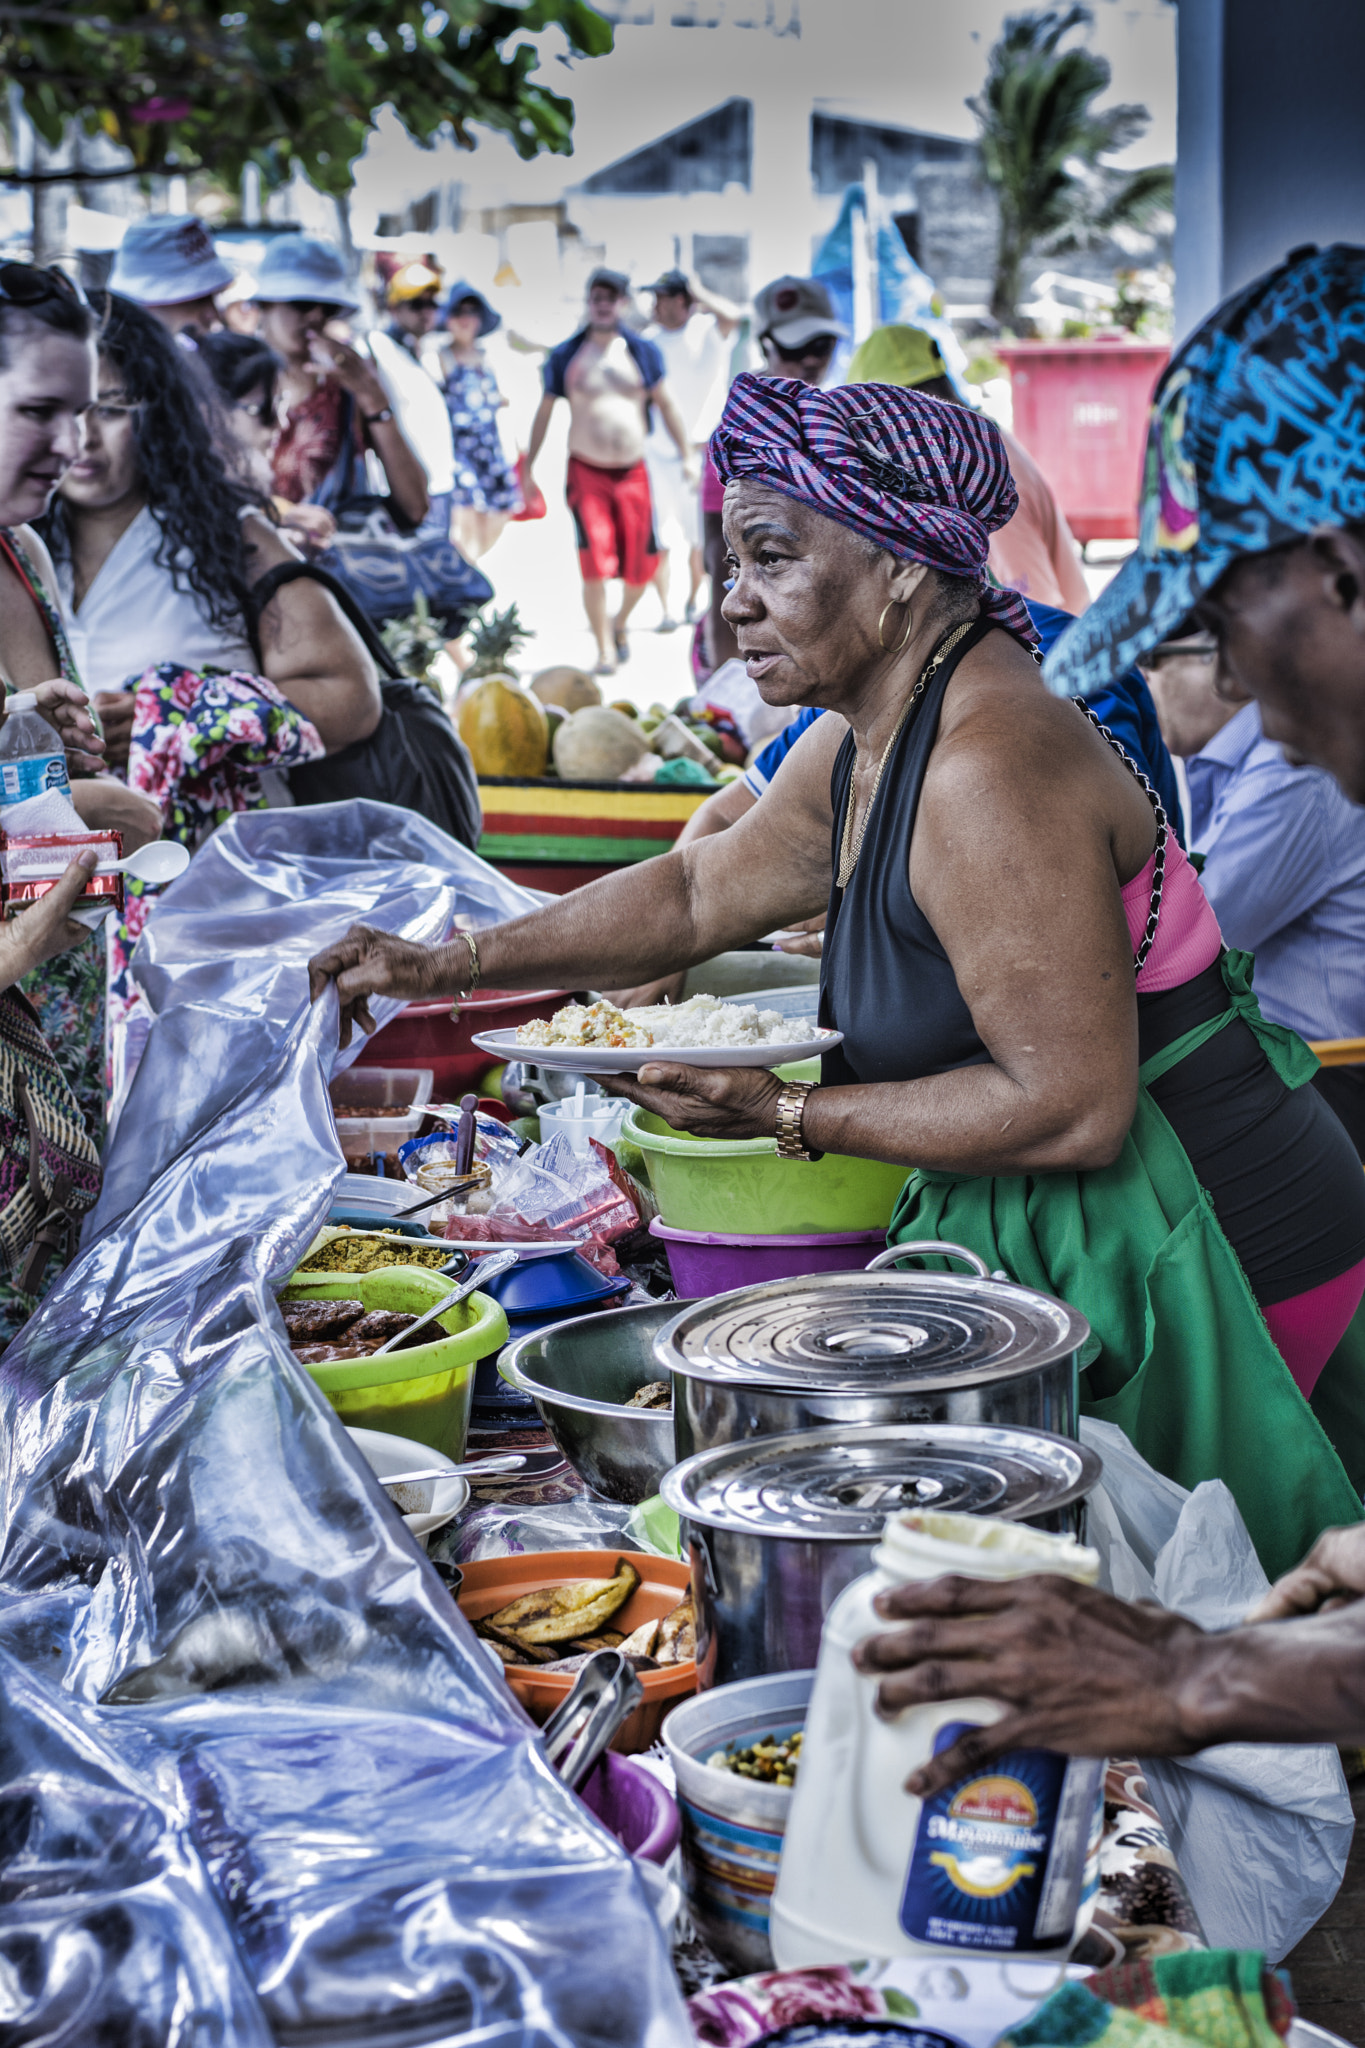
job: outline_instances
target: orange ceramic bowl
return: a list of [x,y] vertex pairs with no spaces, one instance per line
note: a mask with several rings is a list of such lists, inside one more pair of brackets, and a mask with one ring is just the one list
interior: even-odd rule
[[[683,1599],[690,1587],[689,1565],[643,1553],[600,1550],[533,1552],[465,1564],[458,1605],[469,1620],[478,1620],[533,1589],[589,1578],[611,1579],[622,1556],[641,1574],[641,1583],[608,1625],[627,1634],[647,1621],[665,1616]],[[640,1674],[645,1699],[629,1715],[610,1746],[619,1753],[630,1754],[650,1748],[669,1709],[696,1689],[695,1662],[690,1662]],[[538,1725],[543,1725],[572,1688],[575,1674],[508,1666],[503,1673],[521,1704]]]

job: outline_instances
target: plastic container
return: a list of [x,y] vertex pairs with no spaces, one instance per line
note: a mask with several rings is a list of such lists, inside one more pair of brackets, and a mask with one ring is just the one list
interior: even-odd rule
[[411,1066],[432,1069],[435,1099],[448,1102],[467,1092],[497,1063],[471,1042],[474,1031],[512,1030],[533,1019],[548,1018],[570,998],[567,991],[508,992],[481,988],[455,1005],[449,1000],[411,1004],[366,1041],[355,1067]]
[[[598,1549],[536,1552],[467,1563],[457,1603],[470,1621],[485,1616],[531,1589],[584,1579],[613,1577],[619,1557],[625,1555],[641,1576],[641,1584],[612,1618],[610,1626],[628,1634],[648,1620],[663,1617],[679,1604],[691,1587],[688,1565],[651,1554]],[[626,1718],[610,1746],[618,1754],[638,1753],[653,1746],[666,1713],[677,1701],[696,1690],[696,1665],[690,1662],[640,1673],[645,1698]],[[576,1674],[544,1672],[532,1667],[504,1667],[504,1676],[523,1707],[537,1724],[542,1726],[571,1690]]]
[[716,1954],[739,1974],[772,1968],[768,1915],[793,1795],[791,1789],[750,1780],[709,1766],[704,1760],[717,1749],[746,1744],[770,1734],[786,1737],[804,1725],[815,1673],[806,1671],[765,1676],[719,1687],[677,1707],[664,1726],[663,1740],[677,1780],[681,1824],[684,1890],[693,1917]]
[[521,1325],[526,1319],[555,1320],[603,1305],[609,1297],[628,1291],[630,1283],[626,1275],[606,1276],[572,1246],[553,1254],[522,1262],[490,1281],[487,1292],[502,1306],[510,1321],[518,1323],[518,1334],[526,1334]]
[[711,1297],[738,1288],[815,1272],[862,1270],[885,1245],[885,1230],[783,1236],[708,1233],[680,1230],[656,1217],[649,1226],[651,1234],[665,1243],[674,1287],[680,1298]]
[[579,1798],[631,1855],[658,1866],[666,1863],[679,1843],[680,1817],[677,1803],[653,1772],[627,1758],[608,1751],[579,1791]]
[[1014,434],[1042,466],[1077,540],[1137,537],[1136,511],[1152,392],[1170,357],[1167,346],[1116,340],[999,343],[995,349],[1011,372]]
[[[384,1356],[304,1366],[345,1424],[407,1437],[458,1460],[463,1457],[477,1360],[507,1341],[507,1321],[500,1305],[478,1290],[438,1319],[445,1336]],[[359,1299],[367,1309],[422,1313],[452,1290],[451,1278],[424,1268],[393,1266],[367,1274],[336,1274],[318,1280],[305,1275],[292,1279],[279,1298],[293,1301]]]
[[577,1154],[588,1156],[593,1138],[605,1146],[612,1146],[620,1135],[626,1114],[632,1106],[628,1098],[585,1094],[581,1105],[572,1097],[542,1106],[538,1113],[543,1143],[548,1143],[553,1136],[562,1131]]
[[626,1116],[622,1135],[640,1148],[663,1221],[674,1228],[690,1232],[794,1236],[885,1230],[909,1170],[901,1166],[828,1154],[817,1163],[779,1159],[774,1138],[739,1140],[702,1139],[674,1131],[660,1118],[636,1106]]
[[387,1068],[354,1066],[332,1080],[330,1090],[333,1106],[378,1111],[398,1105],[410,1113],[399,1115],[336,1115],[336,1129],[347,1163],[377,1156],[393,1161],[397,1171],[397,1155],[402,1145],[417,1134],[423,1120],[424,1106],[433,1096],[433,1071],[429,1068]]
[[878,1679],[856,1671],[850,1656],[859,1640],[888,1626],[873,1610],[873,1596],[896,1585],[953,1572],[984,1580],[1008,1580],[1042,1570],[1094,1584],[1100,1557],[1071,1539],[983,1517],[910,1510],[889,1518],[871,1570],[848,1586],[827,1614],[770,1922],[773,1952],[779,1968],[906,1956],[1015,1955],[1031,1961],[1065,1960],[1094,1906],[1080,1912],[1087,1856],[1102,1790],[1103,1762],[1016,1749],[923,1802],[903,1789],[908,1774],[970,1727],[993,1724],[1005,1710],[995,1701],[968,1698],[912,1708],[887,1721],[874,1711]]

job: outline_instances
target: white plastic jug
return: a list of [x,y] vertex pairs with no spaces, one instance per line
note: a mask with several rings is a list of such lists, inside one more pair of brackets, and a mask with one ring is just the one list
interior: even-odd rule
[[981,1771],[923,1802],[903,1789],[910,1773],[969,1726],[989,1725],[1004,1711],[995,1701],[967,1699],[908,1709],[891,1722],[875,1713],[876,1678],[857,1671],[850,1654],[861,1639],[891,1626],[873,1611],[874,1596],[901,1583],[953,1573],[992,1581],[1049,1571],[1094,1584],[1100,1559],[1075,1540],[976,1516],[908,1510],[888,1519],[872,1570],[847,1587],[827,1615],[770,1919],[771,1944],[779,1968],[908,1955],[1015,1954],[1039,1961],[1066,1957],[1093,1912],[1093,1896],[1079,1912],[1088,1851],[1095,1845],[1104,1764],[1036,1750],[1010,1751]]

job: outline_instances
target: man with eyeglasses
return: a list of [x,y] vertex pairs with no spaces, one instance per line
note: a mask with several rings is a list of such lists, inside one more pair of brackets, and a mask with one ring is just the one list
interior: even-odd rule
[[[1264,735],[1259,706],[1233,685],[1215,688],[1217,644],[1209,634],[1164,640],[1142,659],[1167,747],[1186,761],[1191,851],[1203,860],[1201,879],[1227,943],[1256,956],[1255,991],[1263,1013],[1311,1041],[1365,1036],[1365,834],[1365,812],[1350,802],[1324,770],[1296,763]],[[1313,1077],[1365,1160],[1365,1069],[1324,1066]]]

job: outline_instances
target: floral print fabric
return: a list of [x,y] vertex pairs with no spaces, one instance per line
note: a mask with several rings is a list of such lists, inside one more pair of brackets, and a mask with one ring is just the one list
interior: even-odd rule
[[[222,823],[237,812],[266,807],[267,799],[258,770],[290,767],[323,756],[325,749],[316,728],[264,677],[244,672],[194,671],[163,662],[128,683],[136,698],[127,772],[128,785],[161,805],[164,836],[195,849]],[[127,1013],[137,995],[128,975],[129,959],[159,891],[132,880],[128,883],[123,920],[110,920],[110,1025]]]
[[454,503],[479,510],[518,511],[523,503],[516,478],[504,455],[497,428],[497,417],[502,401],[497,381],[486,363],[455,364],[448,373],[443,387],[452,427],[455,472]]

